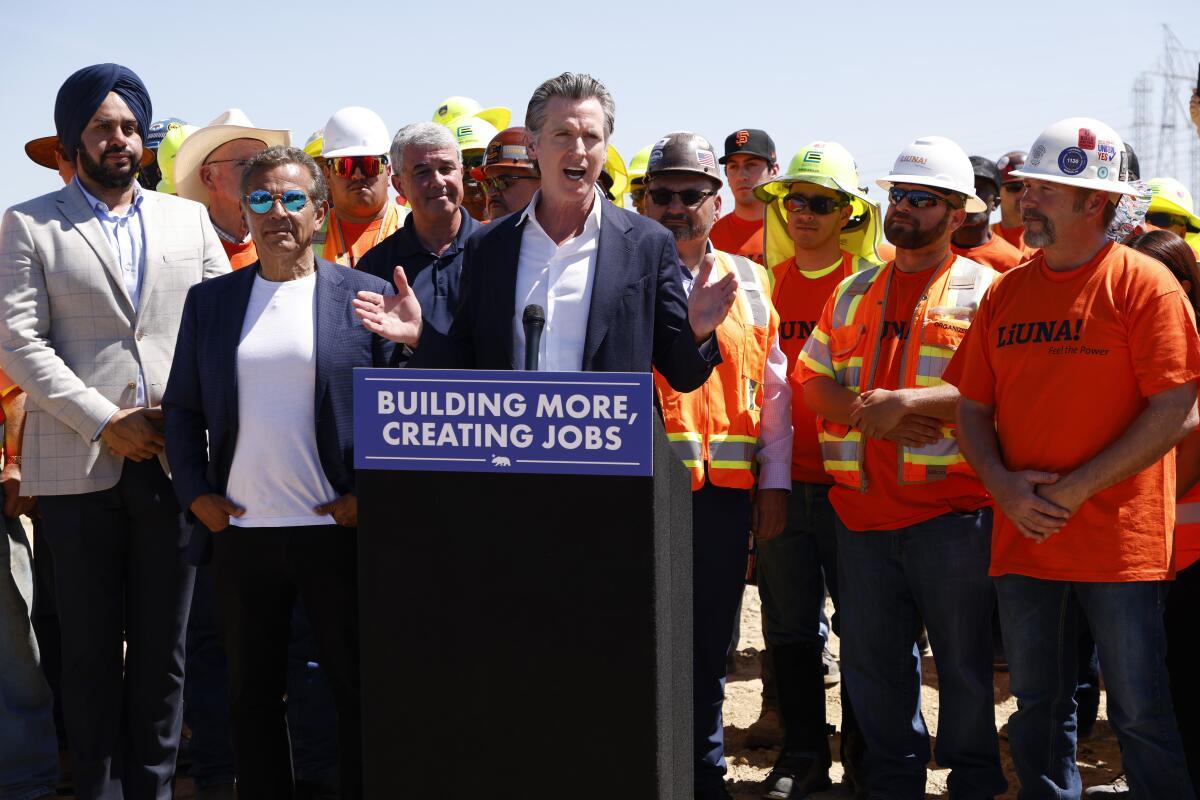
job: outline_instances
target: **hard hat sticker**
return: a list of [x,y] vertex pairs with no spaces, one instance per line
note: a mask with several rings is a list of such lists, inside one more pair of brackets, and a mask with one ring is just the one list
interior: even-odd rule
[[1029,157],[1029,164],[1032,166],[1039,166],[1042,156],[1046,153],[1046,147],[1039,143],[1033,147]]
[[1097,168],[1097,178],[1102,180],[1107,178],[1109,174],[1109,169],[1105,166],[1102,165]]
[[1085,150],[1090,150],[1095,149],[1097,139],[1094,132],[1087,128],[1080,128],[1078,131],[1078,148]]
[[1115,162],[1117,153],[1114,143],[1100,139],[1096,147],[1098,157],[1100,161]]
[[1077,175],[1084,171],[1087,165],[1088,160],[1086,154],[1079,147],[1069,147],[1061,151],[1058,160],[1058,165],[1062,173],[1066,175]]

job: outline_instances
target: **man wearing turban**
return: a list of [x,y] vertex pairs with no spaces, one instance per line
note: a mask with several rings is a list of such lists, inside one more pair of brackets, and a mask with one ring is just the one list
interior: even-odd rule
[[62,700],[77,798],[169,799],[181,725],[184,635],[194,572],[180,561],[179,550],[189,532],[164,467],[161,404],[187,289],[198,281],[229,271],[228,261],[202,205],[140,188],[136,181],[153,110],[147,88],[132,70],[117,64],[99,64],[76,71],[60,88],[54,110],[57,137],[78,174],[63,189],[8,208],[0,227],[0,366],[27,394],[22,493],[38,497],[46,539],[54,561],[63,659]]

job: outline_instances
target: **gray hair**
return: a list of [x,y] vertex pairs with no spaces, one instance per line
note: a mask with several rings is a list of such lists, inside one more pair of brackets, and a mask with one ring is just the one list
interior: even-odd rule
[[404,152],[407,147],[414,145],[422,147],[444,147],[453,149],[461,165],[461,156],[456,139],[449,129],[442,125],[431,122],[417,122],[402,127],[396,134],[390,147],[390,159],[393,171],[398,173],[402,166]]
[[248,160],[243,172],[240,185],[240,190],[243,197],[248,194],[251,180],[255,174],[294,163],[308,171],[310,178],[310,185],[307,194],[314,207],[325,203],[328,198],[328,188],[322,171],[311,157],[302,150],[294,147],[277,145],[269,147],[253,156]]
[[599,81],[589,74],[565,72],[559,76],[546,80],[536,89],[531,97],[526,111],[525,126],[532,138],[536,138],[544,125],[549,101],[555,97],[563,97],[577,101],[581,101],[593,98],[600,102],[604,115],[605,140],[610,139],[615,125],[615,103],[607,88]]

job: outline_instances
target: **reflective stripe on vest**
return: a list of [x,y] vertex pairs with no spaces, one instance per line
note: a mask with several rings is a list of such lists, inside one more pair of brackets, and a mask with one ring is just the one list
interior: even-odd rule
[[[902,353],[901,388],[941,386],[942,376],[995,273],[988,267],[956,256],[947,268],[941,266],[930,279],[921,302],[925,302],[920,327],[914,326]],[[810,337],[809,346],[813,354],[827,355],[837,383],[857,393],[874,387],[865,383],[874,379],[879,344],[878,339],[887,296],[886,269],[874,265],[847,278],[835,291],[831,330],[827,335]],[[901,456],[899,483],[925,483],[945,478],[949,474],[972,474],[959,449],[952,424],[943,424],[940,440],[922,447],[900,446]],[[826,471],[838,482],[858,489],[862,486],[863,441],[860,433],[846,426],[818,418],[819,439]],[[834,352],[829,340],[835,331],[846,329],[860,324],[866,329],[847,353]],[[865,362],[869,362],[872,375],[862,375]],[[863,307],[863,301],[870,293],[872,302]],[[876,282],[883,275],[885,283]]]
[[713,269],[715,279],[733,271],[738,280],[738,298],[725,320],[717,328],[716,336],[723,358],[704,385],[690,393],[676,392],[656,371],[655,382],[660,398],[668,440],[674,453],[691,473],[693,491],[701,488],[707,480],[720,487],[749,489],[754,486],[761,417],[758,396],[762,389],[768,349],[778,330],[778,317],[766,293],[767,281],[761,267],[746,259],[715,251],[718,266]]

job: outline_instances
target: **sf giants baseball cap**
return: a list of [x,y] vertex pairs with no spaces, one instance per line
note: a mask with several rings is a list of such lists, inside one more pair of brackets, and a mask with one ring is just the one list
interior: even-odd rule
[[725,164],[730,157],[737,154],[745,154],[766,159],[773,165],[777,163],[776,150],[775,144],[772,139],[765,131],[758,129],[742,129],[732,133],[725,138],[724,154],[719,160],[719,164]]

